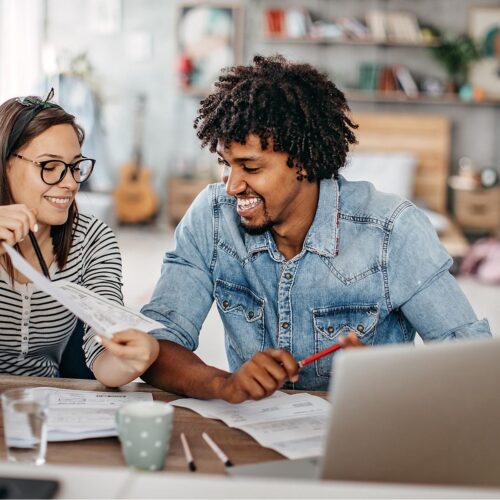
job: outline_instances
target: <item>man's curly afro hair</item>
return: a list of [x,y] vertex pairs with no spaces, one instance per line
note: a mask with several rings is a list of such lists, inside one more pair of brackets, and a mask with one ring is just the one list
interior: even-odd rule
[[[297,174],[304,166],[309,182],[326,178],[338,178],[338,171],[345,163],[350,144],[357,143],[353,129],[357,128],[348,115],[350,110],[344,95],[325,74],[320,72],[308,64],[291,63],[280,55],[266,57],[257,55],[253,60],[253,65],[226,68],[215,84],[215,91],[202,100],[194,126],[203,148],[208,145],[211,152],[215,152],[219,139],[227,146],[233,142],[244,144],[249,133],[260,136],[262,150],[267,148],[272,138],[274,150],[288,153],[288,167],[297,169]],[[298,174],[297,179],[302,180],[302,176]]]

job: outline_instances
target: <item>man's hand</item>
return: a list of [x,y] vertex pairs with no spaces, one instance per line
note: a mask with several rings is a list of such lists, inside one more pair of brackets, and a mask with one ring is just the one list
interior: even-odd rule
[[342,347],[342,348],[359,347],[366,347],[359,339],[356,333],[352,330],[351,330],[347,336],[343,336],[339,337],[338,342]]
[[156,360],[159,352],[159,343],[154,337],[142,331],[132,329],[114,334],[111,340],[104,337],[100,337],[100,342],[107,350],[111,354],[122,362],[122,364],[140,375]]
[[239,370],[223,380],[220,390],[220,397],[226,401],[233,403],[239,403],[248,400],[259,400],[269,396],[277,390],[288,380],[295,382],[298,380],[299,368],[298,363],[288,351],[279,349],[268,349],[265,351],[256,353],[253,357],[244,364]]

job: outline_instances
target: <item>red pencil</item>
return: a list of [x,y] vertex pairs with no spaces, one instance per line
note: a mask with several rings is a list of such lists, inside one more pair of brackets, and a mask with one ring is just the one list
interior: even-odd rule
[[325,349],[298,362],[299,367],[301,368],[321,358],[330,354],[343,347],[342,345],[337,343]]

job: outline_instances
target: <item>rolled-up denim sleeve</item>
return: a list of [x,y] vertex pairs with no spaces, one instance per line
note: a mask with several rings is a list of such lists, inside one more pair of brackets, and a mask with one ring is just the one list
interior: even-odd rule
[[387,256],[388,300],[391,308],[400,310],[425,341],[492,336],[487,319],[479,321],[470,304],[455,279],[448,271],[453,261],[441,244],[433,227],[425,214],[415,206],[411,205],[402,210],[396,219],[389,240]]
[[147,316],[160,322],[165,327],[151,332],[158,340],[170,340],[192,351],[197,349],[200,330],[213,301],[213,284],[211,267],[215,261],[214,235],[210,186],[199,194],[175,231],[175,249],[165,253],[160,277],[149,303],[144,306],[141,312]]

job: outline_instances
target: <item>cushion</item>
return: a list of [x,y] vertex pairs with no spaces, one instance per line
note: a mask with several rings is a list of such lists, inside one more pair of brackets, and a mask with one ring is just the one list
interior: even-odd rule
[[355,181],[368,181],[372,183],[376,189],[383,192],[395,194],[406,199],[411,199],[413,192],[413,180],[418,161],[416,157],[410,153],[398,152],[359,152],[355,151],[350,154],[346,163],[346,167],[341,170],[341,174],[348,180]]

